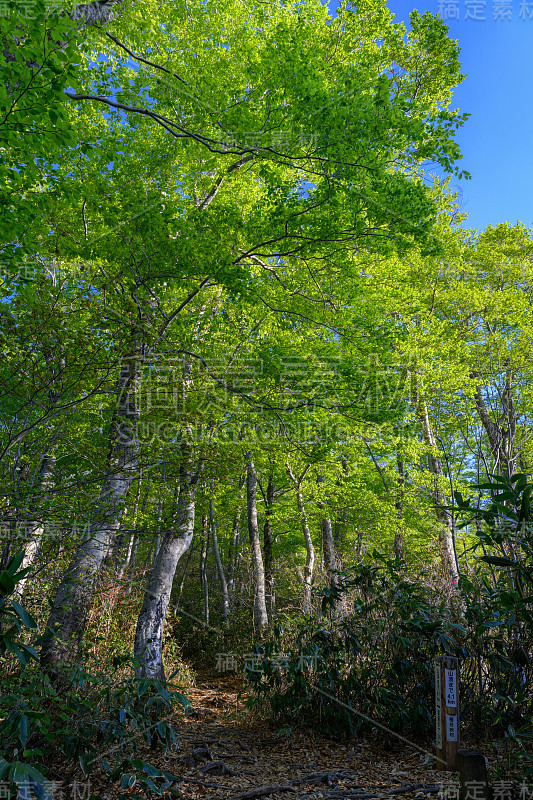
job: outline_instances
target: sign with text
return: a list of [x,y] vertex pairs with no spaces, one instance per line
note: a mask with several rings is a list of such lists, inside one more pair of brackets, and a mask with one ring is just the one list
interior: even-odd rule
[[459,693],[459,668],[458,659],[450,656],[438,656],[435,663],[435,704],[437,770],[457,771],[457,751],[459,746],[460,736]]
[[435,664],[435,693],[436,715],[436,749],[442,749],[442,715],[441,692],[441,672],[439,664]]
[[445,670],[446,680],[446,705],[449,707],[457,707],[456,694],[456,690],[457,674],[456,670],[447,669]]
[[457,742],[457,716],[446,714],[446,738],[448,742]]

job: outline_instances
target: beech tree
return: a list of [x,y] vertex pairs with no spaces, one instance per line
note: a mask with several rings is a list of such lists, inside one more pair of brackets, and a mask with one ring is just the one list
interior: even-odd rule
[[[343,4],[334,20],[321,2],[247,9],[231,0],[162,7],[147,0],[140,3],[90,3],[70,11],[68,45],[57,47],[57,59],[76,52],[77,68],[62,75],[61,111],[78,137],[39,166],[52,191],[36,191],[31,201],[40,223],[18,235],[17,245],[82,280],[88,303],[101,309],[100,326],[109,329],[117,375],[108,434],[109,468],[102,481],[91,535],[80,544],[58,590],[48,624],[43,660],[54,667],[77,647],[102,563],[116,536],[139,467],[140,431],[156,418],[141,407],[141,370],[172,354],[203,366],[214,388],[222,387],[243,406],[274,415],[319,404],[333,412],[340,404],[294,383],[291,403],[266,381],[268,398],[233,387],[223,375],[235,349],[260,355],[266,365],[275,361],[260,342],[277,327],[286,341],[305,335],[321,357],[354,339],[354,323],[361,342],[370,329],[375,341],[366,347],[383,349],[380,314],[363,318],[352,306],[362,287],[358,271],[366,260],[401,255],[416,245],[423,254],[440,250],[439,238],[432,233],[438,203],[421,178],[420,167],[432,161],[452,172],[460,155],[452,134],[465,119],[448,108],[452,88],[460,79],[458,53],[440,18],[413,12],[408,36],[381,2]],[[190,544],[194,523],[196,474],[187,445],[180,469],[177,525],[163,537],[137,628],[136,653],[148,653],[144,666],[149,674],[162,674],[162,631],[176,564]],[[192,398],[173,438],[185,447],[191,422],[200,419]],[[252,537],[258,582],[261,548],[254,524]],[[240,337],[232,324],[240,312],[249,323]],[[223,341],[229,354],[225,368],[215,361]],[[266,621],[263,599],[255,622],[260,629]],[[30,35],[22,45],[31,56]]]

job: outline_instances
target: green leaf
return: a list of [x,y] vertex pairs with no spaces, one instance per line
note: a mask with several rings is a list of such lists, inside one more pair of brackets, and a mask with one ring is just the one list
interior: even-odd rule
[[24,749],[28,740],[30,724],[28,718],[22,713],[19,720],[19,739]]
[[515,566],[516,562],[510,559],[505,557],[495,556],[481,556],[480,560],[488,564],[496,566],[511,567]]
[[21,564],[24,558],[25,552],[21,551],[15,555],[7,565],[6,570],[12,578],[14,576]]
[[144,761],[143,766],[144,771],[149,775],[153,777],[164,777],[164,774],[160,770],[149,763]]
[[12,594],[15,588],[16,584],[12,577],[9,573],[4,571],[5,572],[0,573],[0,593],[8,596]]
[[131,788],[135,785],[136,781],[136,777],[134,774],[130,774],[126,773],[123,777],[121,782],[120,787],[123,790]]
[[16,600],[11,601],[11,605],[25,626],[33,630],[37,629],[37,624],[33,617],[20,605]]

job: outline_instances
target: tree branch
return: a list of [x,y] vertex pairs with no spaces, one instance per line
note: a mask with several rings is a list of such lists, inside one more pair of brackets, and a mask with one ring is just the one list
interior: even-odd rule
[[[171,120],[150,110],[134,106],[125,105],[97,95],[87,94],[77,94],[69,92],[64,92],[70,99],[79,101],[86,100],[90,100],[103,103],[122,111],[144,115],[149,117],[155,121],[176,138],[192,138],[205,146],[212,152],[217,152],[221,153],[225,152],[212,147],[210,143],[217,145],[224,145],[220,141],[199,135],[187,130]],[[179,133],[171,128],[176,128]]]
[[132,52],[128,47],[107,31],[104,32],[106,36],[131,56],[134,60],[148,65],[167,74],[171,75],[181,82],[185,85],[188,86],[187,82],[180,76],[176,73],[162,66],[148,60]]

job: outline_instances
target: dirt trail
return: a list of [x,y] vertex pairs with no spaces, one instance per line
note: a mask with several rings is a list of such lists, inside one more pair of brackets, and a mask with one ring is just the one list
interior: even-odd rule
[[164,767],[180,778],[179,788],[186,799],[210,797],[226,800],[254,800],[263,796],[275,800],[301,798],[308,800],[368,800],[386,798],[415,798],[436,797],[442,782],[443,774],[424,766],[422,754],[402,743],[393,741],[381,746],[361,739],[337,742],[331,739],[315,736],[313,732],[295,732],[288,729],[277,731],[263,722],[254,720],[244,705],[244,685],[240,674],[198,676],[196,687],[187,693],[194,709],[177,727],[180,738],[180,749],[168,759]]

